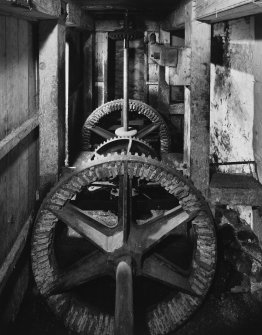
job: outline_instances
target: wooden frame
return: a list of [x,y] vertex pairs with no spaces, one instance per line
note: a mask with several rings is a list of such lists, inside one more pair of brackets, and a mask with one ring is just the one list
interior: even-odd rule
[[13,131],[7,136],[2,140],[0,142],[0,159],[1,159],[16,146],[29,134],[39,125],[38,116],[39,115],[34,115],[34,116],[26,121],[19,127]]
[[206,22],[210,23],[222,21],[226,20],[230,20],[246,16],[257,14],[262,12],[262,4],[261,0],[220,0],[222,1],[214,0],[198,0],[196,7],[197,15],[197,19]]
[[41,21],[39,24],[39,111],[39,128],[40,132],[39,141],[40,148],[39,152],[40,168],[40,195],[44,196],[58,179],[61,167],[64,165],[65,151],[65,73],[65,26],[53,20]]
[[26,244],[28,238],[28,234],[32,224],[33,220],[33,216],[31,214],[26,221],[11,249],[0,268],[0,295],[3,290],[7,281],[14,269],[17,262],[23,251]]
[[259,181],[258,181],[251,176],[238,174],[233,174],[217,173],[212,176],[210,184],[209,196],[209,200],[212,204],[229,205],[257,206],[261,207],[262,199],[262,186]]

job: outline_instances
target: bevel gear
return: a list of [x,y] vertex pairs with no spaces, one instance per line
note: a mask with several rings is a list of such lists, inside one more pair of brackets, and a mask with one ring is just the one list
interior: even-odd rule
[[147,143],[147,142],[137,138],[133,137],[115,137],[104,142],[97,147],[95,151],[95,156],[108,155],[106,154],[120,153],[125,152],[123,153],[129,154],[129,153],[133,154],[137,153],[142,154],[156,158],[158,157],[157,153],[155,151],[152,146]]
[[[142,102],[135,100],[129,99],[129,111],[130,115],[136,113],[145,116],[151,123],[155,125],[159,125],[158,132],[159,132],[160,150],[162,152],[169,152],[170,142],[171,142],[168,128],[166,123],[163,118],[155,109],[148,105]],[[123,99],[119,99],[108,102],[102,105],[93,111],[86,120],[83,126],[82,131],[82,141],[84,150],[90,150],[91,142],[91,129],[99,125],[103,117],[110,114],[114,112],[120,112],[123,108]],[[114,135],[111,136],[114,137]]]

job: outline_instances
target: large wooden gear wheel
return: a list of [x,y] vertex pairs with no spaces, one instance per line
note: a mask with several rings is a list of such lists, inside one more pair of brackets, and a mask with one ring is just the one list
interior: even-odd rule
[[[131,118],[136,115],[140,116],[140,118],[144,116],[148,123],[143,129],[138,129],[137,138],[147,140],[153,132],[159,132],[159,151],[163,152],[165,153],[169,151],[170,143],[170,137],[168,128],[163,118],[155,109],[143,102],[135,100],[129,99],[129,117]],[[110,116],[110,120],[112,121],[112,117],[114,114],[120,117],[123,106],[123,99],[119,99],[108,102],[95,109],[86,120],[83,126],[82,133],[83,150],[88,150],[92,149],[92,142],[91,144],[92,132],[95,131],[103,140],[107,140],[113,138],[115,134],[102,127],[101,123],[106,116]],[[107,126],[110,121],[106,122]]]
[[[132,326],[132,290],[134,286],[134,334],[152,335],[169,334],[189,318],[202,302],[212,282],[216,260],[216,238],[211,213],[204,199],[191,183],[176,170],[154,159],[145,156],[112,154],[90,162],[86,168],[62,179],[45,199],[39,211],[34,227],[32,241],[32,266],[38,289],[46,298],[49,305],[56,315],[75,333],[104,335],[123,334],[133,334],[133,330],[120,328]],[[62,244],[71,239],[76,240],[75,249],[68,251]],[[98,204],[104,201],[106,208],[102,214]],[[128,272],[123,268],[123,264],[132,269]],[[124,323],[121,315],[127,318]],[[124,302],[121,298],[125,291]]]

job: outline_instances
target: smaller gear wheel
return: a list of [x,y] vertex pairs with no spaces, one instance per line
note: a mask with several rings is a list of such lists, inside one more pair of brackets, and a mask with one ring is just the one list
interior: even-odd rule
[[[150,106],[140,101],[129,99],[129,112],[130,119],[135,118],[141,118],[146,121],[140,130],[138,126],[138,132],[135,138],[151,140],[155,143],[156,148],[162,153],[169,152],[170,145],[171,141],[168,127],[162,115]],[[94,144],[93,136],[98,134],[98,140],[94,143],[101,143],[100,138],[109,139],[114,138],[115,134],[108,130],[108,125],[112,125],[119,122],[119,118],[123,109],[123,99],[118,99],[106,103],[100,106],[91,113],[84,123],[82,130],[82,140],[83,150],[93,150]],[[106,123],[107,127],[104,127]]]
[[106,155],[110,153],[121,153],[123,152],[127,154],[129,153],[133,154],[137,153],[144,154],[147,156],[150,156],[154,158],[157,158],[158,156],[156,152],[147,142],[137,138],[131,137],[115,137],[117,138],[112,138],[106,141],[99,145],[95,151],[95,157],[103,155]]

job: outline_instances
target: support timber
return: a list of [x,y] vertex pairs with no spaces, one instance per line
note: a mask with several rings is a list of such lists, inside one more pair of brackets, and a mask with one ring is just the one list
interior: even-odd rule
[[64,162],[65,148],[65,137],[64,132],[65,114],[65,90],[64,86],[65,66],[65,27],[54,21],[41,21],[39,24],[40,47],[39,54],[39,115],[40,137],[40,190],[41,194],[46,193],[57,180],[60,169]]

